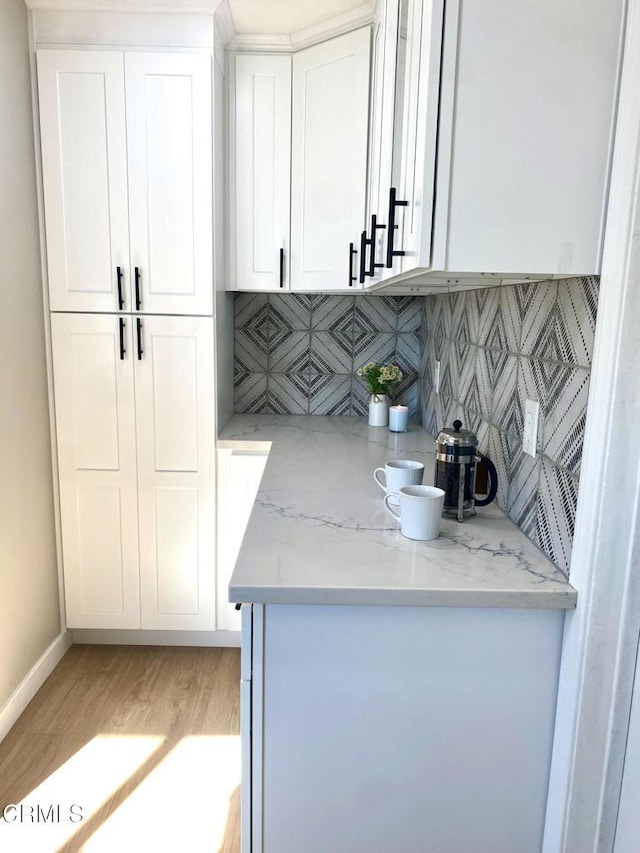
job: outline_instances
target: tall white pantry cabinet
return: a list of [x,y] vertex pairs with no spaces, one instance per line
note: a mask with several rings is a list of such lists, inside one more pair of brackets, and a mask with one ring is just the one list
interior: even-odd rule
[[37,55],[38,88],[61,519],[67,626],[73,628],[215,629],[215,423],[212,216],[211,56],[201,52],[156,52],[74,49],[38,49]]

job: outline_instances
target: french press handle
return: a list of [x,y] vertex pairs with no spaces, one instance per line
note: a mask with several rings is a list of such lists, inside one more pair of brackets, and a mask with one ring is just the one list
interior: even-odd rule
[[474,502],[476,507],[486,506],[495,500],[497,494],[498,484],[498,479],[497,470],[494,464],[489,458],[478,452],[478,459],[487,466],[489,477],[489,491],[486,497],[482,499],[475,498]]

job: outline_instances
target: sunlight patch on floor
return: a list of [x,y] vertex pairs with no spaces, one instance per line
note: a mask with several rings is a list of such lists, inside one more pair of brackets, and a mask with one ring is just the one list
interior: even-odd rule
[[130,853],[147,850],[157,853],[174,853],[181,851],[192,853],[215,853],[222,845],[225,836],[230,800],[240,783],[241,758],[239,736],[187,736],[182,739],[145,778],[121,805],[81,848],[84,853]]
[[[0,850],[15,853],[51,853],[64,845],[98,810],[165,742],[164,736],[99,735],[95,737],[70,758],[11,810],[6,813],[6,820],[0,822]],[[83,820],[76,820],[80,813]]]

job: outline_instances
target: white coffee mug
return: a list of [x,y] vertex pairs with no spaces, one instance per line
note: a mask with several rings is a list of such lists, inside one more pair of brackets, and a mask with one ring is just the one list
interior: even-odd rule
[[[409,485],[401,488],[398,494],[387,494],[384,499],[386,508],[394,517],[400,519],[401,534],[410,539],[426,541],[436,539],[439,535],[445,492],[441,489],[436,487],[419,485]],[[390,504],[394,503],[398,511]]]
[[[375,481],[385,494],[396,493],[404,486],[413,485],[418,485],[422,483],[424,472],[424,465],[416,461],[408,460],[391,460],[386,462],[384,468],[380,467],[374,470],[373,475]],[[385,484],[380,480],[379,475],[385,475]]]

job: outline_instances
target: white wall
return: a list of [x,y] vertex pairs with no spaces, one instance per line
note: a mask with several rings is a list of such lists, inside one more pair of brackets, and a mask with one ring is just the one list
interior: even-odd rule
[[37,660],[60,632],[45,356],[43,316],[27,32],[27,13],[23,0],[1,0],[0,5],[0,219],[0,709]]

